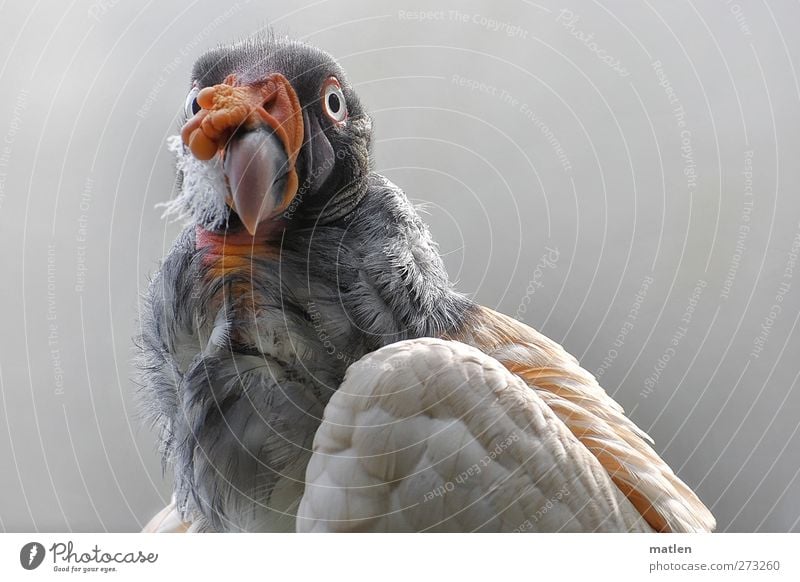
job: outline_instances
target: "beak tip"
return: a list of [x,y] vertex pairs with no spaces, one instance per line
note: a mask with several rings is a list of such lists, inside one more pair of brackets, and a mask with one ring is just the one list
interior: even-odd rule
[[289,161],[281,140],[275,132],[266,130],[247,131],[228,146],[224,163],[224,168],[230,191],[231,207],[236,213],[249,234],[254,237],[261,223],[271,218],[279,209],[285,193],[276,191],[284,188],[284,183],[278,178]]
[[238,211],[234,205],[233,209],[237,214],[241,222],[245,229],[251,236],[255,236],[260,222],[259,216]]

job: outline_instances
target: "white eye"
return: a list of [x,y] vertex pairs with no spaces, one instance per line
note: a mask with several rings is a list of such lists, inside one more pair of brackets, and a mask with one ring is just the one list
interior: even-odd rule
[[324,84],[322,94],[323,106],[323,110],[330,119],[336,123],[341,123],[347,118],[347,109],[344,95],[337,79],[333,77],[329,77]]
[[201,108],[197,102],[196,98],[200,90],[198,86],[194,86],[187,96],[185,103],[185,113],[188,119],[189,118],[193,117]]

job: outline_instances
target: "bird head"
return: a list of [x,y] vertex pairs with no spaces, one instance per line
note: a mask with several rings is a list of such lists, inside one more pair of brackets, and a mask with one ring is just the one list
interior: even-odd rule
[[182,214],[193,215],[199,225],[208,229],[242,229],[254,237],[268,237],[283,230],[292,220],[312,219],[319,223],[337,220],[351,211],[366,191],[371,123],[339,64],[328,53],[303,43],[270,35],[211,50],[195,62],[190,90],[185,103],[186,119],[175,145],[183,175],[182,193],[171,207]]

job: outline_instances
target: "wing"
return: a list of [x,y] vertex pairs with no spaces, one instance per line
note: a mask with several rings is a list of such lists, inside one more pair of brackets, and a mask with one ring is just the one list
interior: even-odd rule
[[493,358],[462,343],[425,338],[396,343],[374,352],[349,368],[345,380],[325,409],[324,420],[316,435],[297,521],[298,531],[653,531],[613,481],[599,460],[561,423],[542,396]]
[[615,483],[655,531],[670,532],[712,531],[715,526],[714,517],[694,493],[673,472],[648,444],[653,441],[624,415],[622,408],[600,387],[593,376],[579,365],[577,360],[556,343],[521,322],[478,305],[461,332],[453,334],[449,338],[470,344],[501,362],[509,370],[524,380],[571,433],[593,454]]

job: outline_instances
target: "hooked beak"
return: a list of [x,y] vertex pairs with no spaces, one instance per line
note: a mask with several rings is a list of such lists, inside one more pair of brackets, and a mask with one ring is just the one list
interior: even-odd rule
[[263,221],[275,218],[286,209],[294,194],[287,196],[287,185],[289,170],[289,160],[283,144],[274,131],[261,127],[233,137],[225,149],[223,167],[229,186],[231,196],[229,203],[251,235],[255,234],[258,227]]
[[208,160],[219,154],[223,159],[223,169],[227,179],[230,192],[228,203],[237,214],[250,234],[255,235],[259,226],[267,221],[279,219],[297,194],[299,182],[296,166],[296,161],[304,140],[304,122],[299,100],[290,82],[282,74],[274,73],[259,83],[241,86],[232,74],[221,84],[205,88],[198,93],[197,101],[201,108],[183,127],[181,133],[183,141],[195,157],[201,160]]

